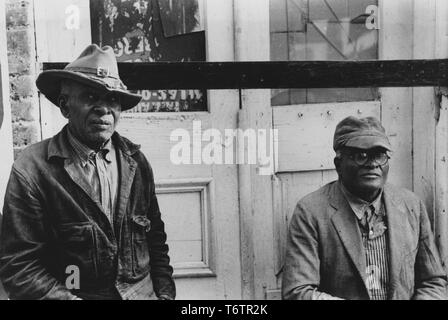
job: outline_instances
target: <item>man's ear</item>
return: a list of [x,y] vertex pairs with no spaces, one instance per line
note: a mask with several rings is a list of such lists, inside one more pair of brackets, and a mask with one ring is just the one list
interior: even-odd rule
[[334,160],[334,164],[337,172],[339,173],[340,166],[341,160],[341,158],[337,157],[335,157]]
[[62,94],[58,96],[58,105],[60,109],[63,116],[68,119],[69,115],[69,110],[67,105],[68,99],[68,98],[66,95]]

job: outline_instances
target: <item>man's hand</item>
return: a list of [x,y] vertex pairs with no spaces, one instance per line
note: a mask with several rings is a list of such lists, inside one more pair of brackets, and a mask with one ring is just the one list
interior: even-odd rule
[[320,292],[316,290],[317,291],[314,291],[312,296],[312,300],[345,300],[345,299],[333,296],[329,294],[322,292]]

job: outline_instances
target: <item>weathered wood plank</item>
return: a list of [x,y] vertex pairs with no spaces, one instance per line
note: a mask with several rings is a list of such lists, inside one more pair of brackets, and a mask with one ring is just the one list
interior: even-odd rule
[[[413,168],[413,190],[423,199],[432,222],[434,219],[435,183],[435,150],[436,124],[437,112],[439,103],[436,98],[433,88],[427,87],[425,88],[412,88],[413,94],[412,100],[413,106],[413,112],[411,125],[413,134],[412,138],[413,158],[412,164]],[[413,45],[413,58],[422,59],[444,58],[444,55],[436,55],[436,47],[444,42],[437,39],[439,31],[436,26],[436,18],[438,9],[436,0],[428,0],[424,1],[414,1]]]
[[[405,88],[380,88],[381,104],[381,121],[387,133],[392,146],[393,152],[390,162],[390,169],[387,182],[413,190],[413,158],[412,154],[413,150],[413,92],[412,88]],[[414,1],[402,0],[389,1],[383,0],[380,6],[381,24],[381,30],[393,30],[393,32],[380,32],[379,55],[379,59],[384,60],[401,60],[414,59],[414,33],[413,20],[409,18],[414,16],[415,12],[414,7]]]
[[[260,175],[261,166],[254,166],[241,163],[238,167],[239,179],[241,260],[242,266],[242,299],[266,299],[266,289],[276,289],[276,281],[274,271],[272,197],[273,193],[271,175]],[[230,84],[235,84],[233,77],[237,80],[237,84],[244,78],[243,74],[237,75],[238,66],[256,66],[247,61],[268,61],[270,56],[270,45],[269,22],[269,0],[248,0],[246,1],[233,1],[234,15],[235,61],[238,61],[239,65],[226,64],[237,71],[234,75],[228,75],[223,78]],[[254,130],[263,129],[268,130],[272,128],[272,110],[270,102],[271,95],[270,90],[241,90],[241,109],[239,113],[239,128],[243,130],[249,129]],[[214,76],[220,77],[224,74],[217,70]],[[258,71],[257,67],[253,71]]]
[[[47,0],[42,0],[38,1],[34,1],[34,14],[36,45],[36,58],[37,62],[45,62],[68,61],[75,59],[86,46],[91,43],[90,13],[89,0],[80,0],[76,1],[66,0],[59,1]],[[58,132],[65,125],[67,121],[60,112],[61,111],[41,95],[39,97],[41,128],[42,139],[50,138]],[[66,22],[70,20],[72,22],[71,27],[67,29]],[[74,19],[66,19],[71,15],[76,16]],[[79,16],[79,20],[75,18]],[[57,41],[50,40],[57,39]]]
[[34,1],[34,8],[36,36],[36,52],[38,61],[43,62],[70,61],[78,56],[91,41],[90,7],[89,0],[61,0],[57,1],[51,0]]
[[338,179],[337,174],[335,170],[319,170],[315,171],[299,171],[284,173],[279,173],[273,176],[273,197],[275,213],[274,222],[274,240],[275,250],[274,254],[275,264],[275,273],[277,277],[278,285],[279,289],[281,286],[281,273],[284,263],[286,243],[287,233],[290,221],[296,205],[299,200],[308,194],[318,189],[327,183]]
[[[448,123],[447,118],[448,98],[448,92],[442,88],[441,92],[437,92],[440,100],[436,108],[440,108],[435,130],[435,148],[436,152],[435,157],[435,198],[434,212],[435,236],[437,245],[442,259],[442,263],[446,272],[448,272],[448,222],[447,205],[448,201],[447,190],[447,176],[446,163],[443,158],[439,158],[443,153],[448,154],[446,143]],[[436,22],[435,57],[442,58],[447,56],[448,48],[448,35],[446,31],[448,26],[448,22],[446,18],[448,11],[448,3],[443,0],[436,0]]]
[[[238,182],[238,167],[234,164],[213,165],[212,174],[216,182],[211,190],[215,200],[211,205],[214,213],[212,222],[214,227],[213,231],[216,243],[215,257],[217,278],[215,284],[215,290],[223,293],[219,299],[242,300],[242,289],[240,247],[239,230],[240,224]],[[233,61],[235,57],[233,26],[233,1],[207,0],[205,7],[206,12],[205,17],[207,44],[207,60],[212,61]],[[211,120],[211,126],[223,133],[228,129],[237,127],[237,116],[239,108],[239,90],[209,90],[207,98]],[[233,146],[226,144],[224,153],[229,153],[229,149],[233,150]]]
[[[174,179],[196,177],[209,177],[212,175],[211,166],[204,165],[201,158],[196,157],[192,148],[186,160],[190,162],[177,164],[170,160],[170,156],[174,146],[181,142],[183,138],[175,133],[175,130],[185,130],[190,138],[190,142],[193,149],[193,123],[196,121],[200,126],[200,130],[206,130],[211,127],[210,118],[208,113],[195,113],[187,114],[181,117],[175,113],[162,114],[158,113],[146,114],[142,114],[122,113],[117,129],[118,132],[136,143],[141,145],[141,149],[150,162],[156,175],[156,179]],[[195,144],[194,148],[201,148],[207,144],[203,143],[200,147],[199,144]],[[171,134],[173,134],[173,139],[179,139],[171,141]]]
[[[356,87],[401,87],[424,86],[442,86],[448,84],[448,59],[435,59],[433,60],[389,60],[367,61],[265,61],[243,62],[166,62],[144,63],[119,63],[120,76],[130,89],[225,89],[300,88],[333,88]],[[43,70],[54,69],[62,69],[67,63],[43,63]]]
[[440,113],[436,129],[435,158],[436,159],[435,166],[436,177],[434,215],[432,220],[435,234],[435,240],[441,256],[443,266],[447,271],[448,267],[448,248],[447,244],[448,238],[447,230],[448,226],[448,219],[447,215],[448,209],[447,205],[448,199],[448,189],[447,180],[448,172],[446,163],[448,156],[448,146],[446,142],[448,138],[448,93],[445,89],[442,93],[440,105]]
[[367,102],[349,102],[341,103],[309,104],[286,106],[280,106],[273,108],[273,127],[278,130],[278,165],[275,172],[283,172],[310,171],[334,169],[333,159],[335,155],[332,146],[334,131],[338,122],[348,116],[356,116],[360,117],[373,116],[380,118],[380,112],[381,106],[379,101],[371,101]]

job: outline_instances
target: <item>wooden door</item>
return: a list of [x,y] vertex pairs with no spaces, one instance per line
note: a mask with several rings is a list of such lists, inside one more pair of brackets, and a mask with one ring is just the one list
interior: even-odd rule
[[[272,90],[273,127],[278,129],[278,164],[273,186],[274,226],[274,240],[275,274],[280,288],[282,270],[288,225],[296,204],[302,197],[329,182],[338,179],[333,162],[335,154],[332,148],[332,141],[336,123],[350,115],[359,117],[374,116],[382,121],[394,149],[389,177],[389,182],[408,188],[412,190],[414,186],[412,153],[415,136],[413,132],[413,88],[362,88],[330,89]],[[404,22],[414,11],[414,1],[361,1],[347,0],[338,2],[334,1],[271,0],[271,60],[360,60],[383,59],[413,59],[413,44],[412,21]],[[376,15],[376,25],[368,26],[371,15]]]
[[[239,99],[237,90],[205,91],[207,103],[203,111],[181,112],[149,112],[148,105],[141,105],[131,112],[123,113],[117,131],[141,146],[154,169],[159,204],[166,227],[171,260],[174,267],[178,299],[241,299],[241,268],[240,261],[237,166],[233,164],[210,164],[202,158],[202,153],[213,137],[219,139],[226,129],[236,129]],[[92,40],[91,35],[90,4],[89,0],[67,0],[59,1],[45,0],[36,2],[36,29],[38,62],[72,61]],[[233,18],[232,3],[228,1],[207,1],[201,9],[206,37],[206,61],[233,61]],[[57,108],[41,97],[42,130],[44,137],[49,137],[58,131],[65,122],[60,116]],[[190,164],[184,163],[177,164],[170,155],[182,136],[193,139],[185,143],[190,149]],[[178,92],[159,91],[159,95],[199,95],[198,91]],[[118,55],[129,49],[130,42],[122,41]],[[136,46],[138,50],[148,50],[150,44],[144,42]],[[215,134],[207,137],[202,134],[211,128]],[[225,141],[219,141],[224,153],[228,147]],[[150,101],[153,93],[143,92]],[[149,6],[155,1],[143,1]],[[107,20],[100,23],[111,23]]]

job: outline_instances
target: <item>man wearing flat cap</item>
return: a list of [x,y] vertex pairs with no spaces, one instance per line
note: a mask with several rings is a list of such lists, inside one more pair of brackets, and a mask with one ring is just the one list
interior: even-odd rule
[[168,249],[164,227],[156,196],[152,169],[139,147],[114,131],[122,111],[129,109],[139,103],[141,97],[128,91],[120,79],[116,59],[112,48],[89,45],[76,60],[69,64],[62,70],[49,70],[41,73],[36,82],[38,88],[52,103],[59,107],[62,115],[68,119],[68,124],[54,137],[33,145],[23,151],[13,165],[6,193],[3,212],[4,216],[0,242],[0,278],[11,299],[175,299],[175,286],[172,276],[173,270],[169,263]]
[[336,153],[334,161],[339,179],[306,196],[298,202],[292,217],[288,234],[286,258],[283,273],[282,294],[284,299],[311,299],[318,300],[351,299],[373,300],[446,299],[446,276],[434,240],[425,206],[421,200],[412,192],[386,183],[389,168],[390,144],[384,129],[378,120],[372,117],[363,118],[347,117],[336,126],[333,147]]

